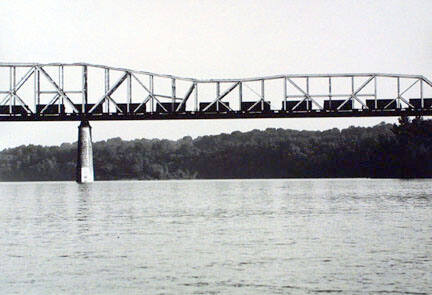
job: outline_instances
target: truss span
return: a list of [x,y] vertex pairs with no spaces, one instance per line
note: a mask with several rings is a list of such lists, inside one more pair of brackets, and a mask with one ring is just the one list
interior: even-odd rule
[[221,119],[246,118],[333,117],[360,117],[383,116],[423,116],[432,114],[432,83],[422,75],[411,75],[376,73],[314,74],[280,75],[240,79],[198,79],[83,63],[52,63],[46,64],[24,63],[0,63],[0,121],[54,121],[77,120],[151,120],[174,119]]

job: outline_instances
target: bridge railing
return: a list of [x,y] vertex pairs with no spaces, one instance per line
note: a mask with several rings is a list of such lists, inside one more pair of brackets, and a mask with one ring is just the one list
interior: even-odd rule
[[45,117],[84,116],[93,117],[101,115],[117,117],[126,116],[148,116],[154,114],[171,114],[243,113],[362,112],[369,112],[404,109],[423,110],[432,108],[432,83],[422,75],[407,75],[378,73],[314,74],[280,75],[240,79],[198,79],[82,63],[60,63],[40,64],[24,63],[0,63],[0,117]]

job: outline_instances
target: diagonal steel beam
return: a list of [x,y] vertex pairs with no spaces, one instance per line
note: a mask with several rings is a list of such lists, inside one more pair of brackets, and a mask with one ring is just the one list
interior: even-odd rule
[[59,99],[60,95],[57,93],[51,100],[40,112],[41,114],[51,105],[52,105]]
[[[385,105],[383,109],[387,109],[391,104],[399,99],[406,103],[406,104],[412,108],[414,108],[414,106],[407,101],[402,95],[404,94],[410,89],[417,83],[421,80],[417,80],[413,83],[402,92],[398,94],[396,98],[392,99],[389,103]],[[399,91],[400,83],[399,80],[399,76],[398,78],[398,93]]]
[[[297,109],[301,104],[301,103],[305,101],[307,99],[304,99],[300,101],[291,109],[293,111]],[[306,109],[307,111],[310,107],[306,101]]]
[[317,102],[306,92],[294,82],[289,78],[287,76],[287,81],[291,84],[298,90],[303,93],[303,95],[306,97],[298,103],[297,104],[293,109],[297,107],[299,105],[304,101],[307,99],[311,100],[320,110],[323,110],[323,107]]
[[24,108],[27,112],[28,113],[33,113],[28,107],[25,103],[20,96],[15,93],[15,98],[17,98],[20,103]]
[[361,100],[360,101],[356,95],[367,85],[377,76],[373,75],[375,76],[372,76],[367,80],[359,87],[358,86],[357,90],[352,93],[337,109],[338,110],[340,110],[346,103],[352,99],[354,99],[360,103],[361,105],[367,109],[369,109]]
[[[419,79],[417,80],[408,87],[395,98],[395,100],[398,99],[402,100],[404,102],[409,106],[412,108],[414,108],[414,106],[407,101],[403,96],[406,92],[410,90],[413,86],[417,84],[420,80]],[[392,103],[394,101],[393,99]]]
[[128,77],[128,73],[126,72],[123,76],[119,78],[117,82],[103,95],[94,106],[90,109],[88,113],[92,113],[97,107],[107,99],[111,100],[117,106],[116,102],[110,97],[119,87],[126,79]]
[[176,112],[178,112],[183,106],[184,105],[185,105],[188,99],[192,93],[195,88],[195,83],[193,83],[190,87],[186,93],[186,94],[184,98],[178,107],[177,106]]
[[425,77],[423,76],[422,75],[420,79],[431,87],[432,87],[432,82]]
[[229,105],[221,101],[218,102],[221,104],[226,108],[231,111],[234,111]]
[[[158,100],[155,96],[144,84],[134,73],[131,73],[131,75],[138,83],[149,95],[145,98],[143,102],[141,102],[135,110],[135,111],[139,109],[143,105],[147,103],[149,99],[152,99],[158,101]],[[161,104],[162,108],[163,108],[166,110],[162,105]],[[153,110],[152,111],[153,113]]]
[[158,105],[159,104],[163,110],[165,110],[167,112],[169,111],[162,105],[160,101],[156,96],[148,95],[144,100],[144,101],[139,104],[135,109],[134,112],[138,110],[138,109],[142,107],[142,105],[146,104],[150,99],[151,98],[153,97],[154,101],[156,101],[156,105]]
[[394,102],[398,99],[396,98],[392,99],[387,105],[385,105],[383,109],[387,109],[387,107],[388,107]]
[[33,68],[31,68],[20,80],[17,84],[15,88],[15,91],[18,91],[25,83],[31,76],[34,72],[35,69]]
[[258,103],[264,103],[264,97],[263,95],[258,93],[252,88],[246,84],[245,85],[248,89],[252,91],[252,93],[253,93],[260,98],[259,100],[255,102],[252,106],[247,109],[247,111],[249,111],[253,109]]
[[9,95],[8,93],[0,103],[0,105],[4,105],[8,102],[10,97],[10,92]]
[[262,97],[262,95],[258,93],[252,88],[246,84],[243,84],[257,96],[261,99],[264,99],[264,97]]
[[403,95],[414,86],[420,81],[419,79],[417,80],[408,87],[402,92],[401,91],[400,95]]
[[[14,89],[15,94],[16,96],[16,93],[25,83],[31,76],[34,72],[35,68],[33,66],[20,80],[16,85]],[[0,105],[7,103],[11,95],[11,93],[8,93],[3,99]]]
[[132,76],[139,84],[146,92],[148,92],[151,97],[155,98],[153,94],[144,84],[137,76],[132,73],[131,76],[132,74]]
[[[138,110],[140,108],[150,100],[150,98],[153,98],[154,101],[156,101],[156,105],[160,104],[158,105],[162,106],[160,107],[167,112],[169,111],[162,105],[160,101],[156,96],[152,95],[148,95],[144,100],[144,101],[139,104],[135,109],[134,112]],[[153,113],[153,110],[152,111]]]
[[143,105],[147,103],[151,97],[149,94],[143,101],[144,102],[142,102],[137,106],[133,112],[135,112],[141,108],[142,106]]
[[165,112],[169,112],[161,103],[157,98],[156,101],[156,106],[159,105]]
[[113,103],[115,108],[119,111],[123,112],[120,108],[117,103],[111,96],[107,96],[106,99],[107,100],[109,101],[107,102],[111,102]]
[[40,66],[36,66],[36,67],[47,79],[58,92],[60,96],[64,99],[69,102],[74,111],[78,113],[78,111],[75,107],[73,103],[69,97],[65,94],[63,90],[59,88],[59,87],[46,71],[41,67]]
[[239,82],[237,82],[235,83],[223,93],[220,95],[211,103],[202,110],[204,112],[208,110],[211,106],[222,99],[227,95],[241,83]]
[[248,112],[252,110],[256,105],[258,105],[259,102],[260,104],[263,100],[264,99],[259,99],[261,100],[256,101],[252,106],[247,109]]
[[123,113],[123,112],[118,105],[116,101],[112,98],[110,97],[112,96],[107,96],[107,97],[106,99],[114,104],[114,107],[119,111]]
[[413,108],[414,108],[413,105],[410,104],[405,98],[400,95],[398,95],[398,96],[390,101],[384,108],[386,108],[392,103],[398,99],[402,100],[404,102],[409,106]]

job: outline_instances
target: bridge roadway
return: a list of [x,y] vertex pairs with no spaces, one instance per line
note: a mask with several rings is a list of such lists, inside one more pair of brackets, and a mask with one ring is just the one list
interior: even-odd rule
[[291,74],[239,79],[199,79],[83,63],[52,63],[48,64],[28,63],[0,63],[0,121],[80,121],[78,136],[77,182],[92,182],[94,178],[90,121],[103,120],[144,120],[209,119],[282,118],[367,117],[409,116],[432,116],[432,82],[422,75],[414,75],[375,73],[312,74]]
[[263,112],[244,112],[238,111],[213,113],[207,112],[198,112],[164,113],[128,114],[117,113],[111,114],[66,114],[50,115],[30,114],[0,115],[0,121],[84,121],[110,121],[133,120],[184,120],[193,119],[197,120],[212,119],[242,119],[265,118],[327,118],[350,117],[377,117],[422,116],[432,116],[432,109],[407,109],[371,110],[333,111],[320,110],[300,111],[295,111],[291,112],[274,110]]

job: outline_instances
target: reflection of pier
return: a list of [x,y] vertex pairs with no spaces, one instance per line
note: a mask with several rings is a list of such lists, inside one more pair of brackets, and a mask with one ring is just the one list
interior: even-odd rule
[[0,114],[0,121],[80,121],[77,180],[81,182],[93,182],[93,170],[91,144],[91,130],[88,122],[92,120],[142,120],[203,119],[337,117],[414,116],[432,115],[432,82],[420,75],[381,74],[377,73],[353,74],[331,74],[285,75],[240,79],[203,79],[187,78],[126,69],[80,63],[72,64],[32,64],[2,63],[0,67]]

